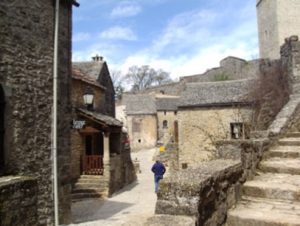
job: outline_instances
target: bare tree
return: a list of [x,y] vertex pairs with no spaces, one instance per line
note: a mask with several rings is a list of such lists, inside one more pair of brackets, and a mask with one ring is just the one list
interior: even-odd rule
[[112,70],[110,73],[110,74],[113,84],[115,91],[116,98],[119,99],[121,98],[125,88],[124,87],[123,82],[124,84],[125,78],[126,77],[122,76],[121,71],[117,70]]
[[156,70],[147,65],[140,66],[142,67],[134,66],[130,67],[126,76],[127,81],[131,82],[132,84],[132,91],[139,91],[152,86],[164,84],[168,83],[172,81],[168,73],[160,69]]

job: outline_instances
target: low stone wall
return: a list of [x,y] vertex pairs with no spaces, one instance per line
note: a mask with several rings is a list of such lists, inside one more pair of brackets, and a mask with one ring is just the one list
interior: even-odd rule
[[37,180],[35,179],[24,177],[0,177],[0,226],[13,226],[17,225],[30,226],[38,225],[37,206],[37,195],[38,189]]
[[242,182],[246,181],[247,179],[251,179],[255,174],[255,172],[259,163],[262,159],[264,154],[269,148],[272,143],[270,139],[266,138],[260,138],[262,139],[240,140],[226,140],[218,141],[217,144],[216,157],[219,159],[228,159],[237,160],[241,161],[243,169],[243,175],[240,180]]
[[119,190],[125,186],[135,181],[136,179],[136,174],[134,166],[130,156],[130,150],[123,150],[120,155],[118,155],[111,157],[110,162],[110,176],[109,195],[110,195]]
[[243,169],[240,161],[228,160],[216,160],[214,161],[206,162],[200,167],[196,169],[188,169],[177,172],[162,180],[158,194],[158,199],[156,205],[156,214],[182,215],[193,216],[197,218],[197,225],[221,225],[225,222],[227,210],[233,205],[235,204],[240,195],[240,189],[241,185],[239,181],[243,174]]

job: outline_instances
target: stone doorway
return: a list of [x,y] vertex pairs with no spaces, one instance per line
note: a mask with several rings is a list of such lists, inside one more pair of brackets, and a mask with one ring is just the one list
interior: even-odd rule
[[1,85],[0,86],[0,175],[3,173],[4,169],[4,163],[5,165],[4,156],[4,123],[5,105],[5,98],[3,89]]

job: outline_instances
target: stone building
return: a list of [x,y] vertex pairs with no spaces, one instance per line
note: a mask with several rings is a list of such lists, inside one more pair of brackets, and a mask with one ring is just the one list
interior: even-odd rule
[[101,113],[114,117],[115,117],[115,93],[112,81],[109,72],[108,67],[106,61],[103,60],[103,57],[97,55],[97,56],[93,57],[93,60],[88,62],[73,62],[73,68],[79,70],[83,73],[93,78],[96,78],[99,84],[106,88],[104,102],[103,100],[102,105],[99,105],[99,109]]
[[177,112],[177,108],[179,97],[177,96],[158,96],[160,97],[156,97],[156,103],[157,119],[158,141],[160,143],[164,145],[168,144],[169,143],[174,143],[178,141],[178,129]]
[[[0,5],[0,50],[1,54],[0,61],[0,148],[0,225],[54,225],[53,180],[53,164],[51,150],[53,91],[54,28],[55,16],[55,4],[49,0],[19,1],[1,0]],[[69,85],[70,85],[71,51],[72,5],[78,5],[75,1],[65,0],[60,2],[60,18],[58,64],[58,144],[57,148],[58,154],[58,183],[60,223],[70,223],[70,192],[71,188],[70,173],[70,131],[71,111]]]
[[257,0],[256,9],[257,7],[257,16],[258,24],[259,40],[260,58],[280,59],[280,46],[284,44],[284,39],[292,35],[300,35],[300,19],[299,15],[300,7],[300,2],[297,0]]
[[247,135],[247,124],[251,123],[252,115],[251,103],[246,99],[251,81],[252,80],[236,80],[234,81],[199,83],[188,83],[186,89],[182,94],[179,101],[178,106],[179,138],[179,168],[185,168],[199,165],[199,162],[211,160],[215,158],[216,141],[223,139],[244,139]]
[[[125,147],[127,137],[122,130],[122,123],[113,117],[114,111],[114,100],[109,98],[114,92],[109,73],[108,68],[105,62],[101,62],[102,66],[99,68],[99,61],[93,61],[93,63],[87,62],[80,65],[76,64],[72,72],[72,104],[74,109],[73,116],[73,126],[71,140],[72,160],[71,165],[72,173],[73,191],[72,198],[77,199],[96,197],[108,196],[136,179],[130,156],[130,150],[129,146]],[[89,103],[84,103],[85,94],[93,94],[93,100]],[[90,182],[84,184],[87,174]],[[94,66],[90,71],[88,65]],[[85,74],[87,70],[90,74]],[[98,78],[93,76],[98,74]]]
[[122,100],[126,107],[126,117],[128,133],[129,134],[131,146],[133,150],[138,150],[147,148],[151,148],[155,146],[157,141],[157,121],[156,112],[155,97],[151,95],[136,94],[132,95],[124,95]]

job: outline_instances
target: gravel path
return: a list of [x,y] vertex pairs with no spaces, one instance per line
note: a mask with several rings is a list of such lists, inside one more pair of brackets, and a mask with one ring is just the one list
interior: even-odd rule
[[106,200],[88,200],[77,202],[72,204],[72,212],[74,224],[70,225],[95,226],[143,226],[146,219],[154,215],[155,204],[157,199],[154,190],[153,174],[150,169],[153,163],[153,156],[156,149],[150,149],[131,154],[133,159],[137,158],[140,162],[141,173],[138,176],[138,180],[134,183],[127,186],[112,197]]

